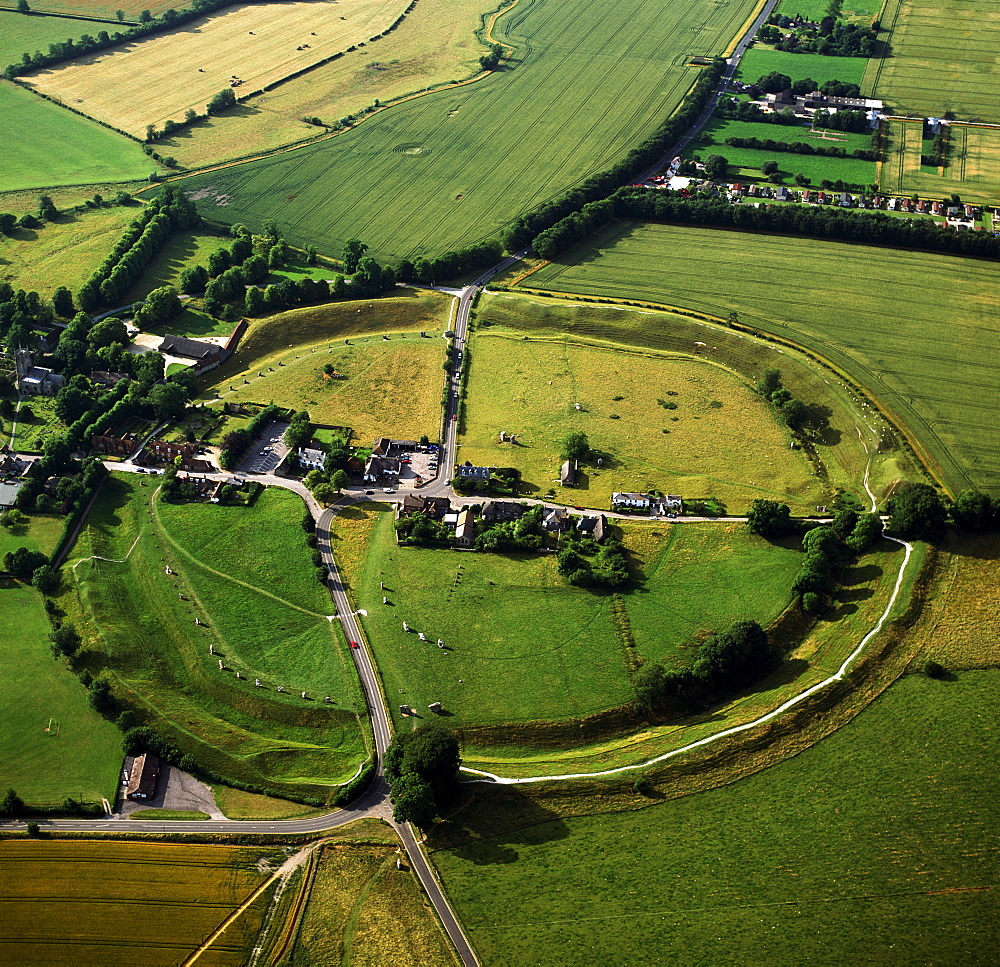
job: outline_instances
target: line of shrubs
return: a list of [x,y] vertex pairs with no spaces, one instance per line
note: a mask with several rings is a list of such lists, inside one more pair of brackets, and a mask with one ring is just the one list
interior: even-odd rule
[[[816,145],[802,141],[787,142],[766,138],[729,136],[724,142],[731,147],[764,150],[768,151],[843,158],[848,156],[847,149],[833,145]],[[871,149],[858,148],[851,151],[850,157],[868,161],[879,161],[879,153]]]

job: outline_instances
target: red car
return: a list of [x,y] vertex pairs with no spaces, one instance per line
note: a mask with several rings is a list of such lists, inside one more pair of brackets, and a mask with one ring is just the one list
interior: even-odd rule
[[350,647],[354,649],[358,649],[359,647],[358,643],[355,641],[350,641]]

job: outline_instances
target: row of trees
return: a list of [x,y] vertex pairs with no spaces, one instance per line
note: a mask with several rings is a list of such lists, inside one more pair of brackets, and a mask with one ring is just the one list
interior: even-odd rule
[[752,86],[765,93],[780,93],[789,89],[794,95],[804,95],[818,92],[828,96],[845,97],[855,97],[860,95],[859,84],[843,82],[834,78],[818,86],[813,79],[808,77],[793,81],[789,75],[776,71],[772,71],[759,77]]
[[[779,153],[786,152],[807,155],[815,155],[833,157],[849,157],[846,148],[834,145],[819,145],[807,142],[797,141],[788,142],[766,138],[729,136],[724,142],[731,147],[764,150]],[[851,150],[850,157],[876,162],[880,156],[876,150],[859,148]],[[706,175],[713,177],[708,171],[706,163]]]

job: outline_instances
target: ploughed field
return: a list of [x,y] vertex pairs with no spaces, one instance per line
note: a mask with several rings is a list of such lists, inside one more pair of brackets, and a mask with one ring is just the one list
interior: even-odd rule
[[1000,446],[994,416],[997,400],[995,372],[1000,352],[1000,310],[995,297],[995,266],[990,262],[931,253],[712,229],[620,223],[531,275],[528,283],[535,287],[607,298],[643,299],[725,317],[736,310],[742,323],[795,341],[839,366],[879,401],[913,436],[950,489],[957,491],[973,486],[1000,493]]
[[620,159],[676,107],[698,74],[686,64],[691,54],[719,54],[742,27],[753,6],[744,1],[721,5],[703,0],[681,6],[665,6],[645,0],[627,0],[613,5],[540,0],[528,6],[517,5],[499,19],[493,38],[514,50],[500,70],[471,84],[434,93],[378,113],[351,130],[325,141],[254,162],[196,175],[183,184],[198,193],[200,211],[214,219],[257,226],[273,218],[293,245],[315,244],[324,253],[339,254],[347,237],[364,238],[376,258],[393,259],[445,252],[494,233],[516,216]]

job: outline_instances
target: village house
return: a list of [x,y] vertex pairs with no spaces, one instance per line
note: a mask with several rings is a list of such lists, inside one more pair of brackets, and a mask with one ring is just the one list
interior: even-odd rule
[[526,507],[522,504],[512,501],[488,500],[484,502],[481,515],[484,522],[490,525],[519,520],[526,512]]
[[648,510],[651,506],[652,499],[649,494],[614,492],[611,498],[611,506],[612,510]]
[[543,528],[547,531],[560,533],[568,530],[571,525],[571,519],[567,508],[557,508],[547,512],[543,518]]
[[476,535],[476,526],[474,517],[474,513],[471,508],[465,507],[458,515],[455,537],[456,546],[470,548],[474,546]]
[[405,518],[418,513],[436,521],[446,521],[451,509],[450,499],[446,497],[426,497],[417,495],[407,494],[397,506],[397,518]]
[[491,476],[491,469],[486,467],[474,467],[467,463],[467,464],[457,466],[455,472],[457,477],[460,481],[464,481],[489,484]]
[[326,454],[321,450],[305,447],[300,447],[297,452],[297,458],[300,467],[307,469],[323,469],[326,457]]
[[5,510],[10,509],[15,506],[17,495],[24,483],[20,481],[12,482],[10,481],[0,482],[0,509]]
[[156,786],[160,771],[160,759],[151,754],[147,753],[134,758],[126,791],[126,797],[131,800],[148,800],[155,795]]
[[379,456],[373,453],[365,465],[363,479],[367,482],[395,482],[401,471],[401,464],[398,459],[385,456]]
[[608,524],[605,516],[603,514],[596,516],[588,516],[580,518],[577,524],[577,529],[583,537],[587,537],[598,543],[602,543],[607,535]]
[[127,456],[136,448],[137,438],[133,435],[122,438],[94,435],[91,439],[91,446],[100,453],[119,456]]
[[560,484],[563,486],[575,486],[576,478],[577,465],[576,461],[570,460],[566,460],[562,465],[560,473]]

